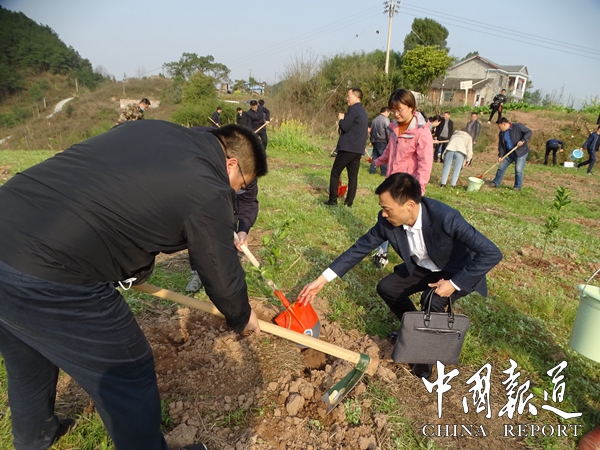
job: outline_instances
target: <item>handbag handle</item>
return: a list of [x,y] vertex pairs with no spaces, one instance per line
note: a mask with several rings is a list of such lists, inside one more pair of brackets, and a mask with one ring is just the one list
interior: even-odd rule
[[[428,300],[427,310],[424,318],[426,326],[429,326],[430,319],[431,313],[431,302],[434,291],[435,293],[435,288],[431,288],[427,294],[426,302]],[[449,298],[448,325],[448,327],[451,329],[454,323],[454,313],[452,301],[451,296],[447,298]]]

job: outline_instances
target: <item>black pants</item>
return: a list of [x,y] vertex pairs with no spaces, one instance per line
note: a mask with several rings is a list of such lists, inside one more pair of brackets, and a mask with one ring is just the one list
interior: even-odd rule
[[264,128],[260,130],[257,133],[261,140],[265,150],[266,151],[268,143],[268,140],[266,131]]
[[329,201],[337,200],[338,194],[338,185],[341,174],[344,168],[346,168],[348,176],[348,188],[345,200],[345,205],[352,206],[357,191],[358,177],[360,166],[361,154],[343,151],[338,151],[331,170],[329,192]]
[[0,262],[0,350],[6,366],[15,450],[47,450],[57,434],[58,422],[54,409],[59,368],[63,369],[90,395],[115,445],[118,450],[169,450],[160,429],[161,407],[151,348],[123,298],[111,283],[99,283],[93,286],[73,286],[50,282],[28,275]]
[[589,159],[583,162],[582,162],[577,165],[578,168],[587,165],[589,165],[587,172],[588,173],[592,173],[593,168],[596,162],[597,158],[596,156],[597,152],[593,150],[588,150]]
[[553,165],[556,165],[556,156],[560,146],[557,144],[553,145],[547,145],[546,148],[544,161],[544,165],[548,164],[549,155],[551,151],[553,155]]
[[497,121],[498,119],[499,121],[502,117],[502,109],[501,107],[497,108],[492,107],[491,109],[491,113],[489,118],[488,121],[491,122],[494,115],[497,111],[498,117]]
[[[377,288],[378,293],[386,303],[394,314],[401,320],[405,312],[417,311],[409,295],[430,290],[429,283],[434,283],[443,278],[450,279],[452,274],[443,271],[439,272],[433,272],[418,266],[417,265],[411,276],[404,263],[395,267],[393,273],[385,277],[378,283]],[[434,293],[432,297],[431,312],[441,312],[445,310],[449,303],[449,297],[441,297]],[[468,294],[464,291],[455,291],[450,298],[454,301]],[[424,311],[427,306],[421,296],[421,306]]]

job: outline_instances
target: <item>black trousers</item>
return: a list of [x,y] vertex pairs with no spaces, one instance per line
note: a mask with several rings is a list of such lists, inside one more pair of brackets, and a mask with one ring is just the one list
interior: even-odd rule
[[7,371],[9,400],[11,411],[13,442],[16,450],[47,450],[57,434],[58,422],[54,409],[59,368],[63,369],[90,395],[117,450],[169,450],[160,429],[161,407],[151,348],[123,298],[111,283],[99,283],[93,286],[74,286],[50,282],[31,276],[0,262],[0,349]]
[[268,143],[268,140],[266,131],[264,128],[260,130],[257,133],[261,140],[265,150],[266,151]]
[[557,160],[556,157],[558,151],[560,146],[557,144],[553,145],[547,145],[546,148],[544,161],[544,165],[548,164],[549,155],[551,151],[553,155],[553,165],[556,165]]
[[491,109],[491,113],[489,118],[488,121],[491,122],[494,115],[497,111],[498,117],[497,121],[498,119],[499,121],[502,117],[502,109],[501,107],[497,108],[492,107]]
[[[420,292],[425,292],[431,289],[427,284],[436,282],[443,278],[450,279],[452,274],[443,271],[439,272],[432,272],[417,265],[411,276],[404,263],[395,267],[393,273],[383,278],[377,285],[377,292],[386,303],[393,313],[401,320],[405,312],[416,311],[417,309],[410,298],[410,295]],[[452,302],[468,294],[464,291],[455,291],[451,297],[441,297],[434,293],[431,300],[432,301],[431,312],[443,312],[448,305],[451,298]],[[427,306],[424,300],[425,296],[421,295],[421,309],[424,310]]]
[[331,169],[329,191],[329,201],[337,200],[338,194],[338,185],[341,174],[344,168],[347,170],[348,178],[348,188],[345,200],[345,205],[352,206],[357,191],[358,177],[360,166],[361,154],[343,151],[338,151]]

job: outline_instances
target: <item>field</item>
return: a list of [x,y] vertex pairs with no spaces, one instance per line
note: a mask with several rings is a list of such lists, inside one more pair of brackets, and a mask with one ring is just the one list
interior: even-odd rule
[[[432,392],[403,365],[392,364],[387,334],[400,326],[375,291],[376,282],[401,262],[393,252],[388,266],[377,270],[368,258],[342,278],[327,285],[314,303],[322,321],[321,339],[381,360],[376,375],[365,377],[336,409],[327,416],[319,397],[354,366],[269,335],[242,337],[227,330],[222,319],[130,290],[125,295],[153,347],[164,412],[162,425],[172,448],[201,439],[211,450],[324,449],[575,449],[580,436],[600,423],[600,366],[569,348],[569,340],[579,301],[578,287],[600,268],[600,177],[573,169],[541,165],[542,144],[553,132],[562,137],[589,120],[515,111],[509,117],[532,128],[535,137],[522,191],[513,191],[514,169],[511,165],[500,188],[494,189],[487,184],[478,192],[466,192],[467,176],[478,176],[497,161],[495,148],[496,125],[485,125],[473,166],[464,169],[457,189],[439,188],[441,164],[435,164],[426,194],[450,205],[499,246],[505,258],[488,275],[489,296],[469,295],[457,303],[458,312],[469,315],[471,323],[459,365],[444,367],[450,390],[440,395],[441,383]],[[362,162],[358,194],[353,207],[324,207],[332,159],[328,156],[336,142],[309,135],[302,126],[270,131],[269,174],[260,181],[260,215],[250,235],[250,249],[290,300],[374,224],[379,208],[374,191],[383,178],[369,174],[366,159]],[[76,427],[55,445],[54,449],[114,449],[91,402],[73,380],[63,373],[58,387],[57,414],[79,418]],[[189,270],[186,252],[160,256],[151,283],[183,294]],[[252,305],[261,319],[270,320],[282,309],[256,270],[244,259]],[[53,155],[53,151],[0,151],[0,184],[28,166]],[[0,450],[12,448],[4,372],[0,376]],[[491,375],[489,401],[477,410],[472,376],[489,364]],[[554,213],[553,204],[559,185],[567,189],[571,202],[561,210],[557,229],[550,233],[544,223]],[[508,370],[512,359],[517,365],[515,412],[509,410]],[[547,373],[565,360],[562,398],[556,373]],[[579,130],[560,161],[581,144],[585,130]],[[564,420],[543,405],[582,416]],[[456,114],[456,128],[468,120]],[[441,379],[436,370],[431,380]],[[492,180],[494,169],[484,179]],[[195,297],[206,300],[204,292]]]

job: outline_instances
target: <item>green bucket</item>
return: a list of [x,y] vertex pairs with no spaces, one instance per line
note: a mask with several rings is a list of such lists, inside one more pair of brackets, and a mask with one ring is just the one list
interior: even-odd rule
[[596,362],[600,362],[600,287],[587,285],[600,270],[600,269],[584,284],[577,285],[580,292],[580,301],[569,345],[580,354]]
[[467,192],[471,192],[478,191],[480,190],[484,183],[485,182],[481,179],[476,177],[468,177],[468,181]]

